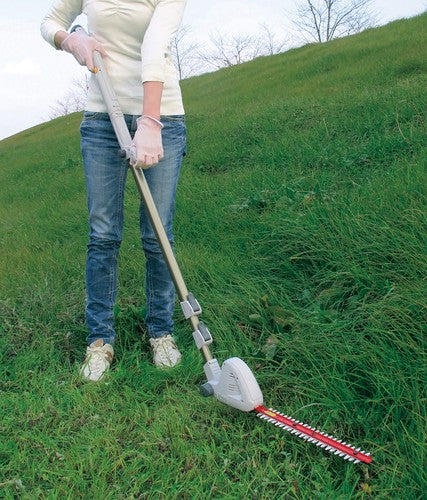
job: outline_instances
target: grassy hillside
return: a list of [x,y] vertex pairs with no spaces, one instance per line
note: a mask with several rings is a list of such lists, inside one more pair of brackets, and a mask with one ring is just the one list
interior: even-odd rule
[[202,360],[177,309],[175,334],[184,354],[182,366],[170,372],[159,372],[152,366],[144,324],[143,258],[137,231],[137,192],[129,181],[126,196],[126,226],[120,261],[120,290],[116,311],[117,325],[116,362],[104,383],[93,385],[81,383],[76,373],[85,348],[84,303],[84,267],[87,227],[78,128],[81,115],[70,115],[28,130],[0,142],[0,275],[0,498],[51,498],[421,498],[424,484],[423,445],[425,438],[425,364],[422,357],[425,326],[426,226],[426,100],[427,64],[425,53],[426,14],[323,45],[312,45],[188,80],[182,84],[188,119],[188,152],[179,187],[175,232],[178,259],[189,286],[204,307],[203,317],[214,336],[214,352],[220,361],[237,354],[253,368],[268,405],[373,453],[372,466],[353,466],[255,418],[199,396],[197,388],[203,380]]

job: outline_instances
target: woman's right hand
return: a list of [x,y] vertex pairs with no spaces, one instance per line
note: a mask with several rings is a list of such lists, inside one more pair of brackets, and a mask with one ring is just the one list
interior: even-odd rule
[[99,42],[82,31],[75,31],[66,37],[61,44],[62,51],[63,50],[70,53],[76,58],[80,65],[87,66],[88,69],[93,72],[94,70],[93,55],[93,51],[96,50],[103,56],[107,55],[104,48]]

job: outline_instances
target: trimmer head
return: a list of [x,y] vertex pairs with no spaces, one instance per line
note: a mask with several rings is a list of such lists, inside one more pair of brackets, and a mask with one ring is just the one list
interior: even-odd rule
[[288,416],[270,409],[263,407],[263,396],[260,388],[253,374],[246,363],[235,357],[226,360],[220,368],[216,359],[209,360],[204,366],[208,382],[201,387],[202,394],[206,396],[213,395],[223,403],[245,412],[255,411],[258,417],[299,437],[341,457],[356,464],[361,462],[369,464],[372,460],[370,454],[355,448],[351,445],[335,438]]
[[225,360],[220,369],[216,359],[212,359],[205,364],[204,368],[208,381],[203,387],[207,392],[205,395],[213,394],[219,401],[242,411],[248,412],[263,404],[263,396],[260,388],[252,372],[244,361],[236,357]]

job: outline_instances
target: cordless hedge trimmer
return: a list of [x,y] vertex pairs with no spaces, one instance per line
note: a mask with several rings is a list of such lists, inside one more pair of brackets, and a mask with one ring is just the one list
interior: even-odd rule
[[[200,388],[203,396],[214,396],[221,402],[244,412],[255,412],[260,418],[312,443],[353,463],[370,463],[372,459],[369,454],[319,431],[290,417],[263,406],[263,395],[253,374],[245,362],[236,357],[228,359],[220,366],[217,360],[213,358],[208,347],[212,342],[212,337],[206,325],[198,319],[202,310],[194,295],[188,291],[155,205],[142,169],[135,167],[135,149],[117,98],[108,75],[105,69],[101,55],[95,50],[94,55],[96,78],[121,149],[121,155],[128,160],[129,164],[148,215],[167,264],[176,289],[184,316],[190,323],[195,343],[205,359],[204,370],[207,380]],[[79,26],[75,26],[71,31],[84,30]]]

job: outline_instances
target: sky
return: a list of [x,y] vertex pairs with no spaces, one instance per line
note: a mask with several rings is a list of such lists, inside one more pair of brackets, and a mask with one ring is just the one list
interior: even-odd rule
[[[72,56],[64,52],[55,50],[43,40],[40,34],[40,23],[52,4],[53,0],[21,0],[12,2],[3,2],[0,23],[0,110],[1,114],[0,127],[0,140],[30,127],[49,120],[50,108],[70,90],[75,79],[82,79],[86,72],[85,68],[79,66]],[[288,37],[291,29],[290,16],[295,8],[297,0],[214,0],[187,0],[187,5],[182,24],[191,27],[191,36],[202,44],[207,42],[209,33],[219,30],[224,34],[255,33],[261,23],[266,23],[279,36]],[[427,0],[374,0],[373,6],[381,25],[395,19],[414,16],[426,10]],[[84,17],[80,17],[77,21],[84,25]]]

